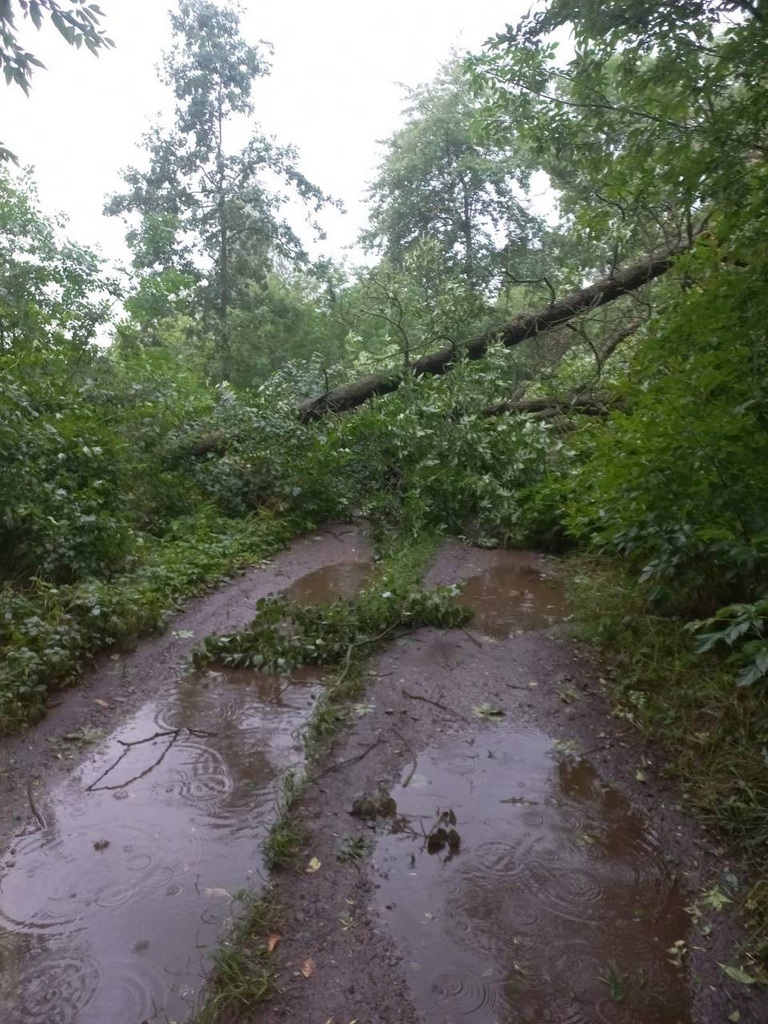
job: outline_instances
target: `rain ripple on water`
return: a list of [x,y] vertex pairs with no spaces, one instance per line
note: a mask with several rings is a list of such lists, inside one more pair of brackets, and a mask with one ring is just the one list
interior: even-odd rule
[[[408,786],[395,788],[399,829],[381,838],[376,852],[381,910],[404,956],[419,1010],[430,1024],[503,1024],[552,1021],[558,1024],[684,1024],[690,1020],[683,979],[666,950],[686,937],[688,922],[675,875],[665,860],[653,831],[622,794],[603,785],[586,760],[556,755],[552,740],[537,731],[514,731],[500,727],[472,739],[449,741],[422,754]],[[425,841],[424,833],[448,809],[454,812],[461,845],[458,849]]]
[[302,760],[299,730],[312,708],[313,680],[274,679],[246,672],[195,673],[175,683],[163,697],[146,705],[87,760],[78,777],[57,788],[44,803],[48,828],[18,838],[7,855],[0,891],[0,1020],[5,1024],[126,1024],[184,1018],[205,977],[207,950],[216,943],[233,908],[230,893],[259,884],[261,841],[273,817],[278,774]]

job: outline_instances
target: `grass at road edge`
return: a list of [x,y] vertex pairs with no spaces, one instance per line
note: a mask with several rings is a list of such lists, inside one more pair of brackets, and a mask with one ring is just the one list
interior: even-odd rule
[[598,651],[607,670],[605,692],[615,714],[635,726],[643,735],[660,743],[665,759],[663,770],[680,781],[684,806],[704,823],[722,835],[732,849],[748,863],[754,880],[742,902],[750,919],[750,944],[744,952],[746,967],[764,978],[768,967],[768,865],[764,854],[768,843],[768,783],[766,743],[768,732],[768,701],[759,688],[736,688],[734,671],[718,655],[697,655],[683,621],[653,615],[638,585],[613,562],[578,557],[565,564],[575,637]]
[[199,513],[177,521],[164,539],[148,539],[143,561],[130,572],[108,579],[96,579],[72,585],[51,586],[38,582],[21,590],[7,585],[0,589],[0,735],[38,721],[45,713],[47,695],[53,689],[76,682],[94,655],[107,647],[130,648],[137,639],[160,628],[181,603],[224,582],[229,576],[277,551],[299,532],[299,526],[268,514],[237,520],[227,519],[206,508]]

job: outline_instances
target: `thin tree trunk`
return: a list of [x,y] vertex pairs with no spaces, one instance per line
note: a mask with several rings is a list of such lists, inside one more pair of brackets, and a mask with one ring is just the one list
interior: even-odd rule
[[[673,266],[675,258],[690,247],[687,242],[682,242],[610,277],[573,292],[532,313],[521,314],[501,328],[484,334],[460,346],[445,348],[422,357],[411,364],[410,373],[417,376],[424,374],[440,375],[446,373],[461,357],[473,360],[482,358],[494,342],[509,348],[567,322],[577,316],[629,294],[664,274]],[[330,413],[350,410],[377,396],[394,392],[407,376],[401,371],[393,370],[374,374],[331,390],[299,405],[298,415],[300,422],[309,422]]]
[[474,261],[473,230],[469,192],[466,184],[462,179],[463,195],[463,215],[462,230],[464,235],[465,255],[465,275],[468,287],[471,291],[475,291],[474,276]]
[[225,168],[223,148],[223,101],[219,92],[218,103],[218,129],[216,162],[218,183],[217,211],[219,234],[219,341],[222,363],[222,371],[225,378],[229,378],[231,367],[228,327],[228,312],[230,304],[229,240],[226,211],[226,195]]

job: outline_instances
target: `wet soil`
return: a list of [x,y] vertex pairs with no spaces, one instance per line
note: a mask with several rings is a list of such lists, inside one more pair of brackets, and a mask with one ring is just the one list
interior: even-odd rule
[[[461,600],[477,609],[469,630],[420,630],[399,639],[372,661],[366,697],[299,804],[310,834],[300,867],[275,879],[282,938],[277,950],[279,996],[254,1008],[252,1021],[318,1024],[520,1024],[531,1021],[558,1024],[757,1024],[768,1019],[767,994],[727,980],[717,963],[733,963],[739,922],[701,902],[701,890],[733,883],[740,870],[701,828],[684,816],[655,749],[609,712],[598,667],[566,638],[562,621],[568,612],[552,565],[534,554],[480,550],[449,542],[428,576],[428,584],[464,582]],[[70,691],[41,727],[2,749],[0,828],[5,828],[0,889],[0,1019],[11,1024],[133,1024],[183,1015],[205,975],[206,951],[219,935],[235,889],[262,884],[261,840],[274,817],[275,778],[302,758],[296,731],[310,710],[318,677],[274,680],[249,673],[191,673],[186,659],[200,637],[247,623],[257,598],[280,590],[299,600],[320,601],[352,594],[368,577],[371,559],[361,532],[337,526],[332,532],[300,541],[266,568],[252,571],[218,594],[193,604],[164,634],[125,658],[103,659],[81,689]],[[87,754],[61,736],[82,725],[98,726],[107,738]]]
[[[205,978],[210,949],[218,942],[236,890],[260,888],[264,876],[260,847],[275,816],[276,783],[281,772],[303,759],[299,730],[309,714],[319,685],[317,670],[274,679],[249,672],[192,672],[188,659],[193,644],[211,632],[240,626],[250,620],[256,599],[291,588],[299,598],[302,581],[314,600],[355,593],[370,567],[370,553],[362,532],[340,527],[299,542],[269,565],[249,572],[229,587],[190,606],[163,635],[124,657],[104,658],[79,689],[61,695],[61,702],[39,728],[3,746],[3,803],[0,872],[0,1020],[9,1024],[131,1024],[186,1016]],[[83,745],[105,735],[87,756]]]
[[575,1023],[641,1021],[650,1024],[682,1024],[690,1021],[683,974],[668,951],[687,939],[689,921],[678,875],[666,861],[658,838],[621,792],[603,785],[589,760],[559,754],[550,737],[540,732],[499,726],[467,738],[446,740],[421,754],[410,777],[391,792],[397,806],[393,830],[379,840],[374,857],[381,885],[377,898],[398,946],[407,952],[406,971],[417,1005],[427,1020],[546,1020]]
[[[768,997],[725,977],[717,962],[735,963],[733,945],[741,937],[738,920],[700,904],[701,890],[732,882],[739,869],[702,829],[681,813],[676,787],[661,776],[657,751],[609,713],[598,666],[572,644],[555,620],[566,611],[549,563],[532,554],[476,550],[452,543],[445,546],[427,580],[434,584],[467,580],[463,600],[478,601],[480,617],[468,631],[420,630],[394,644],[374,661],[368,694],[353,728],[340,740],[329,763],[341,766],[309,787],[300,808],[312,831],[305,854],[322,862],[319,871],[300,870],[277,882],[283,911],[279,997],[255,1011],[251,1020],[382,1024],[396,1022],[507,1024],[544,1021],[560,1024],[713,1024],[730,1020],[757,1024],[768,1019]],[[372,855],[349,861],[350,849]],[[701,916],[687,911],[698,902]]]

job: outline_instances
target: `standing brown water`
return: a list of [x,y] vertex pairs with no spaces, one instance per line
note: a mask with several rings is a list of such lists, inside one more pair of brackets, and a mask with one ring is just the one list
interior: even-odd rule
[[488,636],[502,640],[516,632],[546,628],[565,615],[565,602],[561,589],[537,567],[527,564],[526,557],[517,551],[493,552],[500,556],[498,564],[470,577],[461,587],[460,603],[470,606],[474,613],[472,627]]
[[375,858],[381,881],[379,899],[395,941],[404,952],[407,975],[421,1013],[431,1024],[552,1022],[558,1024],[680,1024],[689,1020],[681,970],[673,964],[675,943],[685,940],[689,927],[676,880],[663,859],[656,837],[620,793],[602,784],[588,761],[558,754],[552,740],[541,733],[499,727],[428,749],[392,794],[398,806],[394,833],[379,841]]
[[340,562],[320,568],[303,576],[284,591],[284,595],[288,600],[303,604],[326,603],[341,599],[354,597],[370,578],[373,568],[370,560]]
[[[309,580],[291,596],[320,601],[354,593],[369,570],[368,548],[363,531],[344,525],[297,542],[267,567],[253,570],[229,586],[193,604],[164,635],[144,642],[130,656],[107,659],[80,688],[64,693],[61,705],[32,734],[6,743],[7,772],[0,779],[4,787],[23,771],[25,801],[41,815],[0,851],[0,1021],[4,1024],[138,1024],[185,1018],[198,995],[225,921],[237,910],[233,895],[241,889],[258,890],[262,880],[261,844],[276,815],[279,777],[303,759],[298,732],[310,713],[319,672],[275,679],[250,672],[184,673],[191,647],[208,633],[238,628],[250,620],[256,599]],[[123,722],[81,767],[50,789],[35,789],[31,778],[61,749],[61,733],[96,724],[128,700],[139,709]]]
[[4,1024],[129,1024],[186,1015],[205,976],[207,953],[220,936],[223,921],[233,912],[232,896],[238,889],[258,887],[262,870],[261,844],[273,817],[278,775],[302,758],[297,731],[311,710],[312,685],[240,672],[189,676],[158,700],[147,704],[88,761],[75,780],[56,789],[41,808],[47,827],[20,838],[8,854],[0,901],[0,1017]]
[[[379,840],[375,858],[380,877],[379,902],[404,961],[419,1011],[430,1024],[527,1024],[684,1024],[690,1019],[680,966],[671,963],[686,937],[689,923],[675,876],[668,870],[655,835],[619,792],[602,784],[591,764],[542,732],[504,724],[482,727],[464,729],[465,736],[428,747],[407,770],[392,795],[398,806],[392,832]],[[522,552],[460,550],[461,601],[476,613],[471,625],[509,666],[499,690],[510,683],[519,633],[547,628],[567,613],[563,593],[536,557]],[[445,693],[455,695],[470,683],[454,662],[445,679]],[[504,715],[496,701],[475,707],[475,715]],[[519,683],[513,676],[516,690],[537,689],[538,680]]]

